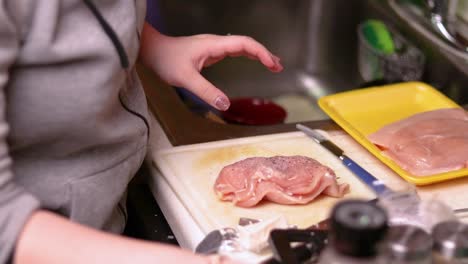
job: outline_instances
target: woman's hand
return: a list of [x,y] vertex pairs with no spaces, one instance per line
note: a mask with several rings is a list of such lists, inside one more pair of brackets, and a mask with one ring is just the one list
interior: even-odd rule
[[251,59],[258,60],[272,72],[280,72],[283,68],[278,57],[272,54],[262,45],[250,37],[242,36],[222,36],[206,34],[186,37],[171,37],[163,35],[157,31],[148,24],[145,24],[141,42],[140,59],[160,76],[165,81],[171,85],[186,88],[198,96],[207,103],[220,110],[227,110],[230,104],[228,97],[200,74],[203,67],[209,66],[219,61],[228,56],[232,57],[245,56]]

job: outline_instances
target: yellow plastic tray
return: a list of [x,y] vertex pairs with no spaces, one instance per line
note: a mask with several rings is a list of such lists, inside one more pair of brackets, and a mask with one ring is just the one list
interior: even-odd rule
[[468,169],[464,169],[431,175],[425,176],[416,176],[409,173],[399,166],[389,158],[382,155],[381,151],[372,143],[367,138],[368,135],[376,131],[385,125],[421,112],[443,108],[461,107],[434,88],[424,83],[418,82],[407,82],[397,84],[354,90],[327,96],[321,97],[318,102],[322,110],[327,114],[359,143],[408,182],[418,185],[425,185],[465,176],[468,176]]

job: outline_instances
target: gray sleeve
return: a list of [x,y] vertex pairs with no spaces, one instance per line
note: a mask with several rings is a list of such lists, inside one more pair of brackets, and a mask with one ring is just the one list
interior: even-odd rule
[[19,39],[17,35],[17,29],[11,19],[11,17],[6,8],[7,5],[4,0],[0,0],[0,263],[6,263],[11,255],[19,235],[24,225],[34,210],[39,207],[39,201],[33,196],[19,186],[15,184],[12,169],[12,162],[7,145],[8,125],[5,118],[6,104],[5,91],[8,81],[9,75],[9,71],[17,56],[19,48]]

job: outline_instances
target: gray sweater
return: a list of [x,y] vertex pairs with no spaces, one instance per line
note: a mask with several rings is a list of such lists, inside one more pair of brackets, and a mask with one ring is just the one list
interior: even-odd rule
[[[114,232],[122,232],[126,216],[123,202],[127,185],[145,158],[149,130],[143,120],[148,117],[144,93],[135,73],[132,69],[133,78],[129,81],[120,65],[119,57],[111,41],[90,11],[81,0],[0,0],[0,263],[5,263],[13,250],[20,231],[34,210],[41,208],[55,212],[88,226]],[[137,57],[139,38],[145,16],[146,0],[94,0],[99,11],[117,34],[133,66]]]

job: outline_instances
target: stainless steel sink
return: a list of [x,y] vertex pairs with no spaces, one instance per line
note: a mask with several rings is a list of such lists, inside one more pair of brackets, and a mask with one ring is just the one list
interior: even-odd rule
[[356,31],[358,24],[368,18],[376,18],[381,19],[398,29],[427,55],[427,65],[422,80],[435,86],[461,104],[468,104],[468,77],[447,59],[441,51],[412,31],[401,18],[393,14],[386,1],[350,0],[244,0],[230,1],[208,0],[158,0],[159,19],[155,22],[160,30],[169,35],[177,36],[204,33],[225,34],[239,34],[251,36],[259,41],[281,57],[285,70],[279,74],[271,74],[258,63],[244,58],[235,58],[227,59],[204,70],[203,74],[230,97],[238,97],[251,96],[271,99],[286,108],[289,114],[286,122],[290,123],[302,121],[320,120],[329,118],[318,108],[316,103],[318,98],[324,95],[357,88],[368,84],[359,75],[357,59],[358,43]]

